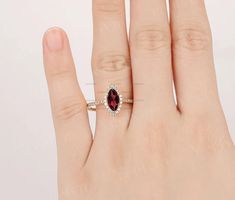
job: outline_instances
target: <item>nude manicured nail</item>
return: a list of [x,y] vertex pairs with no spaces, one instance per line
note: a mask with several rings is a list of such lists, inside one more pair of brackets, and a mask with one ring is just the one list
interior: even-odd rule
[[61,31],[62,30],[56,29],[58,28],[54,28],[49,30],[48,30],[45,35],[45,42],[48,49],[48,50],[52,51],[56,51],[64,49],[63,48],[63,35]]

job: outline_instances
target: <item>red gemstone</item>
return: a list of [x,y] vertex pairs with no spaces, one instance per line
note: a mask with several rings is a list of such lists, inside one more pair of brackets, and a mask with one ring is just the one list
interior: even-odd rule
[[109,108],[113,111],[117,111],[119,106],[120,100],[120,98],[118,92],[114,89],[110,89],[108,93],[107,100]]

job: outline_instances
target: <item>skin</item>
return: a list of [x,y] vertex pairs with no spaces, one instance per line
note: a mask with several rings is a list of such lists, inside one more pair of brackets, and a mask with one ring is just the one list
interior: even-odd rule
[[[124,0],[93,0],[94,32],[94,44],[92,60],[96,99],[102,99],[105,91],[111,83],[116,84],[123,96],[134,99],[134,105],[124,105],[122,111],[114,118],[100,105],[97,110],[97,124],[94,139],[92,135],[87,114],[86,102],[78,84],[75,69],[67,36],[64,31],[58,28],[49,29],[45,34],[43,41],[45,71],[48,82],[57,141],[58,157],[58,174],[59,200],[161,200],[235,200],[235,149],[229,134],[225,119],[218,96],[213,58],[211,33],[203,0],[170,0],[170,24],[167,15],[165,0],[131,0],[131,15],[130,38],[127,37],[125,19]],[[177,101],[174,100],[172,80],[174,83]]]

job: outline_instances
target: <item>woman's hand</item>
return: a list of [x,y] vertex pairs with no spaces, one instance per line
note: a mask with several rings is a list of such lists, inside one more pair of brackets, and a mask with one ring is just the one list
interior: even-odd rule
[[[92,61],[96,99],[102,99],[105,91],[110,84],[116,84],[121,92],[128,98],[134,98],[134,105],[126,104],[116,117],[111,116],[101,104],[97,109],[97,126],[94,140],[92,137],[87,114],[86,102],[80,89],[76,77],[75,68],[66,34],[61,30],[57,28],[50,29],[45,35],[43,44],[44,48],[44,61],[50,94],[57,139],[59,196],[60,200],[182,200],[235,200],[235,149],[231,140],[218,96],[212,50],[211,34],[203,0],[170,0],[170,25],[168,21],[166,5],[164,0],[131,0],[131,17],[130,40],[128,40],[125,22],[124,0],[93,0],[94,32],[94,48]],[[177,104],[175,103],[173,91],[173,80],[175,84]]]

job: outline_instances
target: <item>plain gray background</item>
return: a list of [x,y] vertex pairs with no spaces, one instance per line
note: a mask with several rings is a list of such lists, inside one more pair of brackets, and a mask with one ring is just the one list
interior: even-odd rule
[[[44,31],[49,27],[54,26],[59,26],[64,28],[67,32],[69,36],[78,72],[79,80],[82,88],[87,99],[93,99],[92,77],[90,67],[90,60],[92,40],[91,0],[23,0],[19,1],[13,0],[0,0],[0,199],[5,200],[13,200],[17,199],[22,200],[57,200],[56,172],[56,150],[54,132],[51,116],[47,87],[42,64],[41,39]],[[206,2],[214,38],[215,61],[218,79],[218,84],[222,102],[232,136],[235,141],[235,77],[235,28],[234,24],[235,16],[235,1],[229,0],[218,1],[212,0],[207,0]],[[93,114],[91,120],[93,127],[95,119]]]

